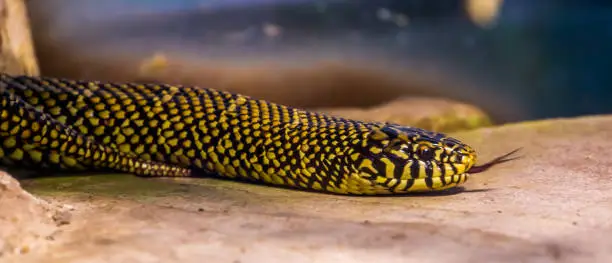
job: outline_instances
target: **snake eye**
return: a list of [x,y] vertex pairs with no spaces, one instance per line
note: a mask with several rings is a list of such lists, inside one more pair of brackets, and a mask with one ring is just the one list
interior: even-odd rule
[[429,160],[433,159],[434,155],[434,151],[428,147],[426,146],[420,146],[417,148],[417,152],[416,152],[419,158],[423,160]]

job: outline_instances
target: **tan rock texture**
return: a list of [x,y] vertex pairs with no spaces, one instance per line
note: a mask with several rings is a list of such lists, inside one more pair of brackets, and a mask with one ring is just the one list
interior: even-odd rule
[[[16,254],[27,253],[32,250],[39,250],[43,249],[48,237],[57,229],[52,218],[53,211],[47,204],[24,191],[16,180],[4,172],[0,172],[0,262],[3,258]],[[38,75],[37,61],[34,53],[26,8],[22,0],[0,0],[0,73]]]
[[26,254],[32,251],[43,251],[46,245],[58,229],[54,217],[62,215],[59,211],[48,203],[33,196],[22,189],[19,183],[13,178],[4,172],[0,172],[0,263],[4,257],[6,257],[17,254]]
[[327,108],[315,109],[318,111],[341,117],[370,121],[382,121],[417,127],[440,132],[446,132],[472,129],[485,126],[490,126],[492,122],[488,115],[481,109],[468,104],[441,98],[419,97],[402,97],[378,106],[367,108]]
[[485,161],[518,147],[523,147],[523,158],[497,167],[487,172],[473,176],[463,189],[437,194],[394,197],[350,197],[310,193],[212,179],[190,178],[145,179],[127,175],[115,175],[36,179],[23,181],[24,187],[39,195],[72,204],[76,207],[70,224],[64,226],[47,251],[36,251],[13,258],[17,262],[360,262],[612,262],[612,158],[612,116],[595,116],[572,119],[550,120],[485,128],[452,134],[474,146],[480,153],[480,160]]
[[15,74],[38,75],[39,71],[37,60],[34,50],[27,11],[23,0],[0,0],[0,72]]

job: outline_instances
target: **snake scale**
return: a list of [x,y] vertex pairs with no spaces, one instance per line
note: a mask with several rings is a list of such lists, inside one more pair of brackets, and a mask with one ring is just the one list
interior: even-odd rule
[[92,171],[108,169],[143,176],[176,176],[211,175],[297,189],[348,195],[383,195],[442,190],[457,186],[465,182],[471,174],[484,171],[492,165],[510,160],[506,154],[484,165],[476,166],[477,155],[474,149],[458,140],[440,133],[390,123],[358,121],[295,108],[224,91],[198,87],[152,83],[120,83],[0,74],[0,161],[4,166],[63,171]]

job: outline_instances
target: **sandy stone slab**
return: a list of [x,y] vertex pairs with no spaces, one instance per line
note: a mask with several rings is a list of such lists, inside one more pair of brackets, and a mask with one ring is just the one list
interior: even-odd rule
[[58,209],[47,202],[38,198],[23,190],[18,181],[4,172],[0,172],[0,261],[5,257],[17,254],[26,254],[34,250],[39,251],[43,251],[55,232],[59,230],[57,226],[59,221],[63,223],[70,219],[70,213],[66,210]]
[[381,121],[422,128],[435,131],[447,132],[472,129],[491,125],[492,121],[488,115],[481,109],[475,106],[469,104],[442,98],[426,97],[402,97],[377,106],[366,108],[321,108],[315,110],[325,113],[345,118],[362,120],[367,121]]
[[397,197],[349,197],[302,192],[210,179],[145,179],[122,175],[111,175],[103,177],[49,178],[23,182],[26,188],[45,197],[63,201],[77,208],[69,225],[62,226],[64,231],[56,236],[48,252],[34,252],[19,258],[23,262],[285,262],[594,262],[612,262],[612,161],[609,157],[612,153],[612,116],[595,116],[573,119],[564,119],[499,126],[454,134],[477,148],[483,161],[522,146],[523,158],[471,178],[463,190],[434,195],[420,195]]

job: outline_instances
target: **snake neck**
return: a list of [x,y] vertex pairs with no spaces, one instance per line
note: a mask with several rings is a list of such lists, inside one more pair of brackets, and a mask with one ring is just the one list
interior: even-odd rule
[[[214,118],[218,118],[217,122],[202,122],[190,133],[199,136],[194,141],[205,144],[192,160],[192,165],[225,177],[240,177],[256,181],[305,189],[320,190],[331,192],[341,192],[346,190],[351,177],[358,176],[358,171],[351,161],[352,156],[364,143],[370,128],[370,124],[283,106],[260,100],[255,100],[238,97],[236,101],[245,100],[234,107],[229,103],[231,109],[214,109]],[[230,125],[223,125],[229,121]]]

